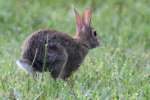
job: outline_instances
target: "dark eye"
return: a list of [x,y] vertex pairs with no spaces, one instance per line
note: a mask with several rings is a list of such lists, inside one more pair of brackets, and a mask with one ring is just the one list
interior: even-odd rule
[[94,36],[98,36],[97,35],[96,31],[93,32]]

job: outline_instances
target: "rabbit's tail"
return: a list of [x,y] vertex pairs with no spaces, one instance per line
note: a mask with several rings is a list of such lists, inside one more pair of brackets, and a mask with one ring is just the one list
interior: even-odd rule
[[16,63],[18,66],[20,68],[26,72],[31,75],[33,75],[34,71],[31,65],[25,60],[17,60]]

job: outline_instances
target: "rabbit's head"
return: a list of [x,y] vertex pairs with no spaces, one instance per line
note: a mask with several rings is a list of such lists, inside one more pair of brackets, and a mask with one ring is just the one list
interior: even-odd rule
[[89,8],[85,10],[82,16],[80,16],[78,12],[75,10],[73,11],[75,11],[76,21],[76,34],[75,38],[78,40],[90,49],[95,48],[100,45],[96,30],[92,27],[91,26],[91,20],[92,12],[90,8]]

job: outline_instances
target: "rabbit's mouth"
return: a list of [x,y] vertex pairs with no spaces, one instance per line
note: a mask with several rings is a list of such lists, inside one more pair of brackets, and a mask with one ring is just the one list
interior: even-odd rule
[[100,42],[98,41],[96,42],[91,45],[91,49],[92,49],[96,48],[100,46]]

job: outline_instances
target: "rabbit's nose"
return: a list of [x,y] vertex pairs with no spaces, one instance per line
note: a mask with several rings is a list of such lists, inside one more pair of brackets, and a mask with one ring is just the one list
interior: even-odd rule
[[98,40],[97,47],[100,46],[100,42]]
[[97,46],[100,46],[101,44],[101,43],[100,39],[97,39]]

